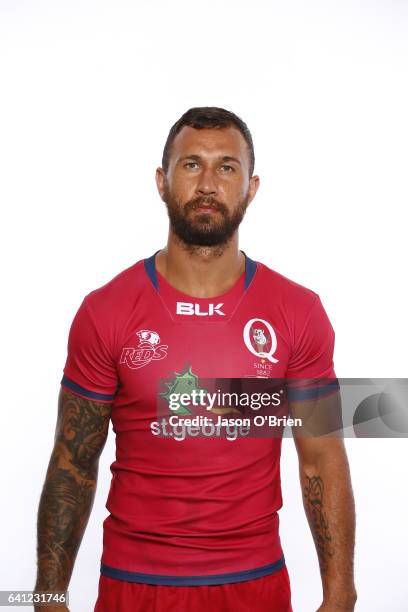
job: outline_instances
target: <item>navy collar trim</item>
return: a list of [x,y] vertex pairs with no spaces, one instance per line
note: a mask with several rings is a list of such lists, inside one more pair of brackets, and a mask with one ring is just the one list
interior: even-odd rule
[[[148,258],[144,258],[144,264],[145,270],[156,291],[158,291],[158,280],[156,271],[155,260],[156,255],[160,251],[156,251],[153,255]],[[249,287],[256,271],[257,266],[256,262],[248,257],[245,252],[242,251],[245,257],[245,290]]]

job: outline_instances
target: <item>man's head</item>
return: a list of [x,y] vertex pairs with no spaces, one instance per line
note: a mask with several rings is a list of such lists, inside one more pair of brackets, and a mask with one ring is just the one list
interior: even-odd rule
[[260,179],[253,175],[254,165],[254,151],[251,135],[245,123],[233,113],[217,107],[203,107],[189,109],[171,128],[163,151],[162,168],[157,168],[156,179],[161,197],[167,206],[171,229],[182,242],[190,246],[217,246],[227,243],[235,233],[245,213],[246,207],[255,195]]

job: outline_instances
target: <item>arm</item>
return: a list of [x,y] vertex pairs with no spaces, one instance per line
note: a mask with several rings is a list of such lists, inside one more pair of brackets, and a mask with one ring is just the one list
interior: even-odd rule
[[[60,387],[57,422],[54,446],[51,456],[39,504],[37,528],[38,541],[37,546],[37,560],[38,570],[35,591],[65,591],[68,587],[75,560],[92,507],[96,488],[99,458],[107,437],[112,404],[82,398]],[[54,609],[61,611],[61,606]]]
[[[301,435],[294,430],[294,437],[299,460],[299,472],[302,491],[304,508],[313,537],[318,557],[323,589],[323,602],[319,612],[353,612],[357,597],[354,582],[354,564],[353,560],[355,535],[355,509],[348,462],[343,439],[335,435],[316,437]],[[336,399],[332,397],[291,405],[291,412],[298,416],[311,413],[311,405],[319,414],[326,413],[329,405],[332,409]]]

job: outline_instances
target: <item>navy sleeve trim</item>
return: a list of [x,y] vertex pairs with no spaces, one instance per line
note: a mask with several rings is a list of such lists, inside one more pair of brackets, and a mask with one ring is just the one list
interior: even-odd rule
[[109,401],[115,399],[115,394],[106,394],[90,391],[79,385],[67,377],[68,376],[63,375],[61,382],[61,384],[70,389],[87,397],[91,399],[104,400]]
[[265,576],[279,570],[285,566],[285,560],[283,555],[277,561],[261,567],[253,569],[230,573],[205,575],[201,576],[174,576],[149,574],[127,571],[111,567],[102,563],[100,571],[102,575],[112,578],[126,581],[157,585],[178,586],[190,586],[211,585],[224,584],[244,581]]
[[339,390],[340,386],[337,379],[333,379],[332,381],[327,384],[319,385],[317,384],[307,389],[302,389],[290,388],[290,382],[288,388],[287,395],[289,401],[296,401],[317,399],[318,398],[327,396]]

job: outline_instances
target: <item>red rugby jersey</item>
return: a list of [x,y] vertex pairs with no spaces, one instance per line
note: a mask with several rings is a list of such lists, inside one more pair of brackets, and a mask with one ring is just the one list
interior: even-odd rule
[[187,437],[182,441],[153,435],[150,425],[157,419],[157,390],[160,379],[176,379],[184,374],[200,378],[241,378],[251,376],[302,378],[335,377],[333,365],[334,332],[317,294],[246,256],[245,272],[228,292],[213,298],[197,298],[186,295],[173,288],[156,270],[155,255],[130,266],[104,285],[86,295],[73,320],[68,338],[68,353],[61,384],[73,393],[102,402],[113,401],[112,422],[116,438],[116,459],[111,466],[112,478],[107,504],[109,516],[105,519],[101,573],[112,578],[154,584],[179,585],[217,584],[247,580],[272,573],[285,565],[279,535],[279,510],[282,505],[280,478],[281,437],[227,439],[214,437]]

